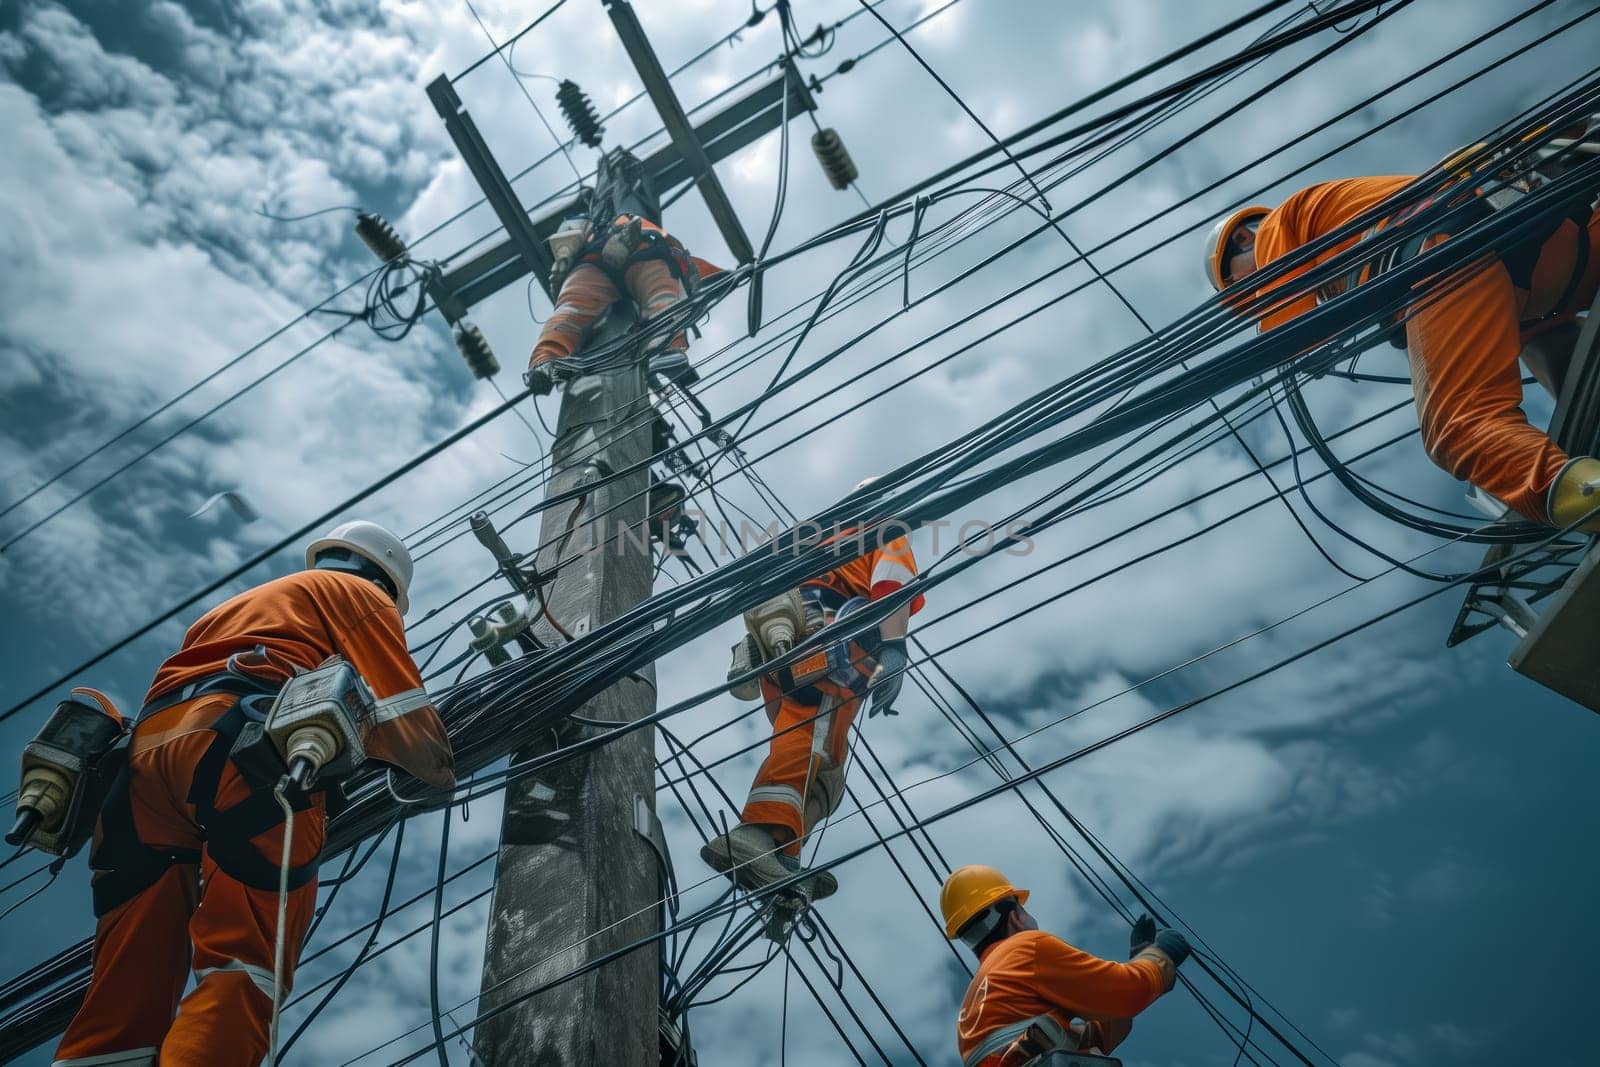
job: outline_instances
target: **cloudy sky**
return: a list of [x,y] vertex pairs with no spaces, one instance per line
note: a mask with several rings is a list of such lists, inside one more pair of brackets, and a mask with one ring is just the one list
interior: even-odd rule
[[[0,675],[7,706],[497,403],[433,320],[396,345],[347,329],[20,539],[21,531],[342,321],[303,311],[371,269],[345,210],[293,223],[268,219],[357,204],[390,217],[420,257],[446,259],[496,227],[479,196],[422,89],[473,64],[491,45],[465,2],[18,2],[0,8],[0,367],[0,508],[240,353],[272,339],[147,426],[0,517]],[[1050,776],[1056,793],[1236,969],[1335,1059],[1351,1067],[1503,1060],[1588,1063],[1590,1007],[1579,983],[1600,942],[1585,904],[1600,868],[1586,844],[1600,828],[1587,772],[1600,750],[1591,716],[1508,671],[1504,634],[1443,648],[1459,598],[1449,593]],[[1210,525],[1269,491],[1258,477],[1091,552],[1085,548],[1252,468],[1230,441],[1039,539],[1031,556],[990,560],[943,586],[917,621],[930,648],[949,646],[1049,597],[1048,605],[943,654],[941,662],[1041,762],[1238,679],[1425,591],[1426,584],[1389,573],[1281,626],[1129,692],[1130,687],[1350,587],[1276,504],[1059,598],[1115,565]],[[765,410],[791,416],[748,442],[763,475],[798,513],[826,506],[864,474],[914,458],[1032,392],[1142,337],[1144,329],[1108,291],[1092,286],[986,341],[979,337],[1093,277],[1073,265],[962,327],[949,324],[1072,258],[1050,233],[940,296],[918,303]],[[1595,4],[1560,0],[1507,32],[1095,255],[1102,268],[1155,248],[1114,277],[1138,311],[1159,327],[1205,298],[1191,226],[1260,189],[1266,203],[1316,179],[1415,171],[1588,68],[1600,36],[1593,20],[1512,61],[1502,57]],[[1053,191],[1059,211],[1158,156],[1154,164],[1065,221],[1069,236],[1093,248],[1528,7],[1516,0],[1421,0],[1176,151],[1173,144],[1334,39],[1331,33],[1271,60]],[[962,0],[909,38],[994,131],[1005,134],[1222,24],[1246,3]],[[875,854],[844,866],[825,916],[927,1062],[954,1062],[953,1017],[967,977],[891,862]],[[818,118],[842,133],[875,200],[985,145],[985,135],[894,45],[825,84]],[[992,862],[1029,887],[1042,924],[1088,950],[1117,955],[1127,933],[1015,800],[987,802],[930,830],[949,863]],[[850,1057],[801,984],[774,965],[733,997],[690,1015],[702,1064],[777,1062],[818,1065]],[[410,533],[541,454],[550,441],[532,415],[497,422],[373,498],[361,513]],[[305,1063],[344,1063],[426,1021],[426,938],[411,939],[362,972],[294,1054]],[[597,0],[574,0],[518,44],[510,62],[552,123],[554,77],[576,78],[605,112],[639,86]],[[921,814],[993,785],[963,740],[924,696],[908,694],[898,721],[873,720],[862,735]],[[488,61],[456,86],[509,174],[551,155],[554,142],[504,62]],[[86,873],[79,859],[52,889],[5,921],[7,977],[90,931]],[[1191,998],[1179,993],[1151,1010],[1123,1050],[1131,1063],[1227,1064],[1236,1052]],[[750,17],[745,0],[637,4],[663,62],[673,68]],[[797,123],[778,249],[861,208],[824,181]],[[517,285],[474,309],[511,389],[549,303]],[[770,16],[675,79],[691,107],[771,60],[782,46]],[[718,166],[747,230],[760,238],[771,215],[782,152],[773,134]],[[410,620],[418,638],[440,631],[426,612],[487,572],[485,556],[466,538],[421,565]],[[196,608],[78,678],[133,705]],[[1362,463],[1371,479],[1439,507],[1459,508],[1462,491],[1407,442]],[[471,1017],[486,910],[480,901],[445,926],[442,997]],[[720,681],[736,622],[657,666],[663,703]],[[914,299],[1030,230],[1027,214],[1011,214],[909,276]],[[1434,547],[1319,482],[1312,495],[1336,522],[1402,558]],[[820,290],[853,252],[836,244],[774,270],[766,284],[769,315]],[[1405,401],[1405,387],[1321,383],[1309,395],[1327,428]],[[797,358],[802,365],[900,307],[898,284],[821,326]],[[596,155],[575,145],[518,180],[525,204],[558,195]],[[697,195],[673,205],[666,221],[699,255],[729,259]],[[498,805],[480,802],[452,833],[453,868],[494,847]],[[958,520],[999,516],[1082,469],[1084,459],[997,492]],[[661,805],[681,885],[702,879],[693,827],[668,796]],[[325,929],[343,933],[372,914],[383,872],[373,869],[343,892]],[[802,69],[821,76],[884,39],[863,16]],[[409,833],[398,894],[430,883],[438,817]],[[1487,76],[1293,176],[1295,169],[1482,67]],[[485,0],[476,9],[497,41],[522,28],[543,6]],[[770,376],[770,361],[704,391],[713,411],[746,401]],[[1306,516],[1328,553],[1364,579],[1386,566]],[[843,994],[896,1062],[911,1060],[852,977]],[[746,321],[740,295],[712,315],[697,353],[737,340]],[[659,125],[644,103],[607,122],[607,144],[632,143]],[[681,716],[674,732],[691,737],[745,710],[726,697]],[[871,833],[848,800],[819,854],[853,848]],[[871,389],[965,351],[841,421],[807,433]],[[904,841],[893,849],[923,900],[937,906],[938,879]],[[1412,427],[1406,407],[1341,444],[1348,455]],[[760,739],[748,717],[700,747],[711,760]],[[224,507],[188,516],[221,490],[240,491],[262,517],[247,526]],[[43,715],[44,702],[0,726],[0,749],[13,753]],[[741,797],[758,759],[746,753],[716,769],[722,788]],[[803,31],[855,11],[853,0],[799,4]],[[1269,419],[1246,431],[1259,455],[1284,455],[1284,433]],[[882,14],[904,26],[939,4],[886,0]],[[725,482],[727,498],[765,519],[770,512],[743,480]],[[843,380],[913,343],[913,353],[854,387]],[[286,551],[227,591],[294,569]],[[1440,572],[1474,564],[1472,548],[1429,557]],[[451,903],[485,888],[483,869],[452,884]],[[413,1036],[358,1062],[385,1063],[419,1044]],[[1074,557],[968,609],[986,590]],[[828,977],[800,956],[837,1015]],[[1219,47],[1180,64],[1190,71],[1227,53]],[[1403,373],[1383,351],[1365,369]],[[363,285],[329,305],[359,309]]]

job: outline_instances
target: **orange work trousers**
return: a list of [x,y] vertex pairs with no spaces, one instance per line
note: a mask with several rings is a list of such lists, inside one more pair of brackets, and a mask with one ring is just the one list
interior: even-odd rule
[[[621,296],[611,278],[603,269],[591,263],[582,263],[575,267],[564,281],[551,316],[544,323],[530,359],[531,368],[552,360],[568,358],[576,351],[586,330],[605,310]],[[628,294],[635,302],[641,319],[648,319],[665,311],[683,298],[681,285],[666,262],[660,259],[647,259],[628,265],[623,276]],[[668,348],[686,350],[686,336],[680,332],[669,343]]]
[[[202,697],[161,710],[137,723],[130,752],[128,801],[138,841],[157,850],[198,852],[199,861],[169,865],[152,883],[99,915],[94,939],[91,982],[85,998],[56,1051],[55,1065],[198,1065],[253,1067],[264,1059],[268,1047],[278,900],[276,889],[246,884],[218,862],[190,797],[197,766],[218,735],[210,728],[237,698],[224,694]],[[284,989],[315,909],[315,876],[288,894]],[[310,809],[295,813],[291,859],[294,867],[314,863],[323,845],[325,814],[319,795]],[[231,759],[223,765],[213,806],[223,814],[252,795]],[[275,872],[281,858],[282,821],[249,842]],[[118,872],[104,857],[117,851],[105,836],[107,817],[102,815],[91,860],[99,879]],[[191,969],[196,983],[186,997],[183,992]]]
[[[1466,266],[1445,280],[1436,294],[1419,302],[1405,322],[1411,376],[1424,446],[1436,465],[1484,490],[1532,521],[1548,524],[1547,496],[1551,485],[1569,457],[1548,435],[1530,425],[1522,408],[1522,384],[1518,359],[1525,339],[1570,320],[1593,301],[1600,283],[1600,211],[1593,214],[1587,227],[1592,251],[1582,277],[1565,307],[1559,307],[1579,260],[1577,223],[1565,220],[1542,247],[1528,289],[1518,288],[1499,259]],[[1552,312],[1560,313],[1524,331],[1523,321],[1541,319]]]
[[834,811],[842,798],[849,731],[860,708],[860,696],[827,680],[817,682],[813,688],[821,694],[821,703],[806,703],[794,695],[785,693],[767,676],[759,681],[773,731],[768,753],[755,778],[741,814],[741,823],[784,826],[794,835],[782,851],[798,857],[804,835]]

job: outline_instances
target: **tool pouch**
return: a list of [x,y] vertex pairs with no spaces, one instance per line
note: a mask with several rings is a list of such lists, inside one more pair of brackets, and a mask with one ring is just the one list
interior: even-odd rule
[[1057,1045],[1053,1038],[1038,1024],[1031,1026],[1006,1049],[1000,1060],[1000,1067],[1020,1067],[1038,1063],[1048,1054],[1057,1050]]
[[270,792],[289,771],[265,732],[264,725],[266,708],[271,698],[247,697],[239,702],[238,711],[246,720],[232,746],[229,757],[253,792],[261,791]]
[[613,228],[601,247],[600,254],[601,263],[612,272],[620,272],[625,268],[637,249],[642,239],[642,221],[637,217],[632,217],[627,224]]
[[96,821],[114,780],[126,764],[130,734],[124,734],[115,744],[92,760],[79,779],[68,810],[59,829],[51,835],[50,848],[40,840],[46,835],[36,834],[29,844],[63,858],[74,856],[92,837]]

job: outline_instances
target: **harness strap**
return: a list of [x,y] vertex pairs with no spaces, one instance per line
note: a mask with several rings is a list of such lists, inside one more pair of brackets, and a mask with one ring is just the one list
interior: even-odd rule
[[[821,628],[826,619],[827,613],[835,612],[849,599],[832,587],[804,582],[799,589],[806,608],[806,636]],[[814,684],[797,685],[791,666],[786,666],[770,674],[784,693],[804,705],[820,707],[825,697],[823,691]]]
[[[188,800],[195,808],[197,821],[206,833],[207,851],[225,873],[252,888],[275,891],[280,881],[278,864],[260,855],[250,840],[283,822],[283,814],[271,792],[253,790],[245,800],[225,810],[216,809],[215,802],[221,777],[237,737],[247,721],[261,716],[248,706],[256,701],[251,698],[240,698],[214,725],[215,736],[195,768]],[[299,888],[316,876],[319,864],[316,858],[289,871],[289,889]],[[311,797],[293,786],[285,792],[292,809],[298,813],[312,807]]]
[[1002,1054],[1033,1028],[1037,1027],[1051,1044],[1052,1048],[1039,1050],[1072,1049],[1075,1044],[1074,1037],[1051,1015],[1039,1015],[996,1029],[985,1036],[963,1060],[963,1067],[976,1067],[989,1057]]
[[[196,808],[196,818],[206,836],[206,850],[224,872],[255,889],[277,890],[278,866],[260,855],[250,841],[282,821],[282,813],[270,793],[253,791],[245,801],[222,812],[215,808],[216,793],[233,745],[246,721],[264,715],[250,707],[281,688],[278,684],[230,671],[205,677],[159,697],[142,707],[136,720],[202,696],[223,693],[238,697],[213,726],[214,737],[196,765],[187,801]],[[99,918],[155,884],[174,865],[200,863],[201,849],[152,847],[138,838],[131,807],[131,775],[126,760],[132,732],[102,758],[121,760],[100,813],[100,837],[91,853],[90,866],[99,873],[91,883],[95,915]],[[318,860],[290,869],[290,888],[299,888],[317,875]],[[311,798],[293,788],[287,794],[296,812],[311,808]]]
[[90,867],[98,872],[91,885],[94,915],[99,918],[155,884],[173,866],[181,864],[199,864],[201,850],[184,848],[155,848],[138,839],[132,814],[130,776],[126,758],[130,739],[126,736],[101,759],[116,759],[120,762],[100,813],[101,835],[91,852]]
[[[207,676],[168,692],[146,703],[136,717],[136,721],[182,703],[204,696],[219,693],[231,694],[240,697],[275,693],[280,685],[231,670],[225,670],[216,674]],[[235,658],[230,658],[229,665],[233,664]]]
[[692,294],[698,283],[698,271],[694,269],[688,253],[680,241],[658,230],[641,228],[638,234],[637,243],[620,264],[609,263],[602,255],[605,245],[620,232],[627,230],[633,219],[627,216],[627,221],[616,223],[584,245],[575,258],[575,262],[591,264],[605,272],[620,293],[626,293],[625,275],[627,268],[638,262],[656,259],[664,261],[675,279],[684,285],[686,292]]

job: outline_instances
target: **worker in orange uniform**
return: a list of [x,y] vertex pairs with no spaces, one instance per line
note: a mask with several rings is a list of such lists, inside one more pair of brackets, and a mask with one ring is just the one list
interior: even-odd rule
[[[1531,521],[1563,528],[1584,519],[1581,530],[1600,533],[1600,496],[1588,495],[1600,481],[1600,458],[1568,456],[1548,435],[1530,425],[1523,411],[1519,357],[1527,340],[1569,323],[1593,301],[1600,286],[1600,248],[1600,211],[1587,209],[1552,226],[1541,238],[1496,258],[1484,258],[1436,282],[1405,318],[1405,335],[1424,448],[1438,466],[1484,490]],[[1415,180],[1405,175],[1328,181],[1299,191],[1274,209],[1258,206],[1243,208],[1216,224],[1206,250],[1206,276],[1218,290],[1334,231],[1403,190]],[[1315,307],[1319,294],[1308,294],[1270,310],[1259,327],[1268,331]],[[1280,287],[1357,242],[1354,235],[1273,284]],[[1424,248],[1447,238],[1431,235]]]
[[1029,893],[1012,885],[1001,872],[989,866],[971,865],[959,868],[946,879],[940,895],[947,937],[962,940],[981,961],[964,998],[957,1024],[958,1044],[964,1067],[1010,1067],[1049,1062],[1045,1057],[1055,1051],[1109,1053],[1130,1034],[1133,1018],[1175,985],[1177,969],[1191,952],[1184,935],[1142,915],[1130,938],[1130,962],[1120,963],[1098,958],[1038,929],[1037,921],[1024,909]]
[[[854,679],[843,685],[827,675],[813,679],[802,673],[806,660],[760,678],[760,691],[773,731],[768,752],[749,791],[738,825],[702,846],[701,857],[712,869],[731,874],[745,889],[757,889],[800,873],[801,840],[836,809],[843,796],[849,733],[864,694],[870,697],[869,717],[893,713],[908,662],[906,647],[909,617],[924,606],[919,594],[881,620],[875,633],[852,639],[844,656]],[[868,602],[892,595],[916,577],[916,563],[906,538],[896,538],[802,585],[799,592],[806,605],[807,635],[830,622],[856,597]],[[838,890],[834,874],[822,871],[801,882],[812,901],[826,898]],[[848,532],[833,542],[842,550],[853,542]],[[857,490],[877,480],[866,479]]]
[[[350,522],[307,547],[307,569],[241,593],[203,615],[157,672],[132,733],[126,766],[101,810],[90,859],[96,923],[91,984],[56,1053],[55,1065],[256,1065],[267,1052],[274,985],[274,956],[283,816],[270,787],[253,786],[229,754],[245,722],[262,717],[277,689],[292,675],[340,655],[360,674],[377,699],[377,710],[364,743],[367,754],[441,789],[455,784],[450,744],[407,648],[402,623],[413,560],[399,538],[372,522]],[[295,793],[284,983],[286,988],[315,906],[317,863],[324,839],[325,793]],[[190,968],[197,984],[183,996]]]
[[[696,289],[701,278],[720,272],[718,268],[688,253],[679,241],[645,218],[625,214],[617,217],[608,231],[598,234],[581,219],[568,220],[550,241],[556,258],[554,278],[564,273],[553,312],[544,323],[533,350],[525,381],[536,394],[548,395],[557,380],[576,376],[575,364],[563,363],[575,354],[591,324],[625,293],[634,301],[642,322],[663,314],[683,300],[686,286]],[[687,337],[681,329],[650,357],[649,370],[657,376],[687,387],[699,378],[687,358]]]

